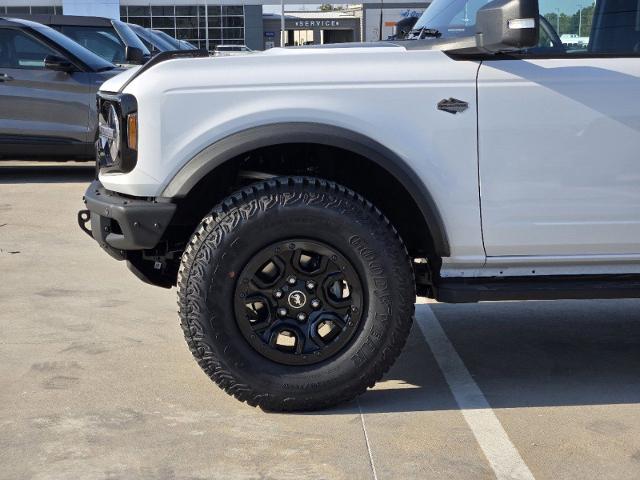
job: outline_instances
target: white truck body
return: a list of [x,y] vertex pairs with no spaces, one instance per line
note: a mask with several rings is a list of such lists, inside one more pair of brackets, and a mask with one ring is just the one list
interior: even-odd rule
[[[276,49],[250,56],[169,60],[154,67],[152,74],[141,75],[123,90],[138,99],[140,132],[137,168],[127,174],[102,174],[99,179],[107,189],[134,196],[160,196],[176,173],[199,152],[223,138],[253,127],[288,122],[309,122],[343,127],[376,140],[401,157],[433,196],[446,229],[451,255],[443,259],[442,276],[462,277],[622,273],[640,273],[640,61],[636,58],[618,58],[478,61],[455,59],[438,50],[409,50],[400,46],[382,45],[377,47]],[[464,100],[470,107],[455,115],[436,109],[438,101],[449,98]],[[116,93],[134,72],[128,71],[106,82],[101,90]]]

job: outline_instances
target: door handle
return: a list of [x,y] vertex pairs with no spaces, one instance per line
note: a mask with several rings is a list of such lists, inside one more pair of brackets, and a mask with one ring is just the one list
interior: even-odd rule
[[10,81],[14,78],[9,75],[2,73],[0,73],[0,82]]

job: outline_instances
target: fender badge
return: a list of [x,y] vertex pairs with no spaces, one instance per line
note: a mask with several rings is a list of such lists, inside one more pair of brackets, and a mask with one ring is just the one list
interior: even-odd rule
[[444,99],[440,101],[437,105],[437,109],[443,111],[447,112],[452,114],[461,113],[468,109],[468,103],[454,98],[450,98],[448,99]]

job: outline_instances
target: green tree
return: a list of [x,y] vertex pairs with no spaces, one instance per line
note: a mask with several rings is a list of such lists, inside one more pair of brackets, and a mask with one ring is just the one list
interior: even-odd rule
[[591,5],[578,10],[573,14],[560,13],[559,18],[557,12],[550,12],[543,15],[557,32],[560,36],[564,34],[575,34],[579,36],[590,36],[595,5]]

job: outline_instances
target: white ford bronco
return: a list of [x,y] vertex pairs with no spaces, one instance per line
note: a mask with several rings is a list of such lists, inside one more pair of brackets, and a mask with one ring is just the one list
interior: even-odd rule
[[245,56],[201,58],[198,51],[160,54],[140,69],[128,71],[104,83],[98,95],[100,128],[97,149],[99,177],[87,190],[78,223],[112,256],[124,261],[141,280],[163,287],[177,286],[180,319],[189,348],[204,371],[224,390],[245,402],[272,410],[316,409],[353,398],[380,379],[399,354],[411,327],[416,293],[444,302],[471,302],[493,300],[640,297],[640,2],[636,0],[598,0],[581,15],[580,36],[589,38],[586,46],[564,46],[559,35],[566,19],[544,14],[561,10],[566,2],[523,0],[434,0],[404,41],[277,49]]

